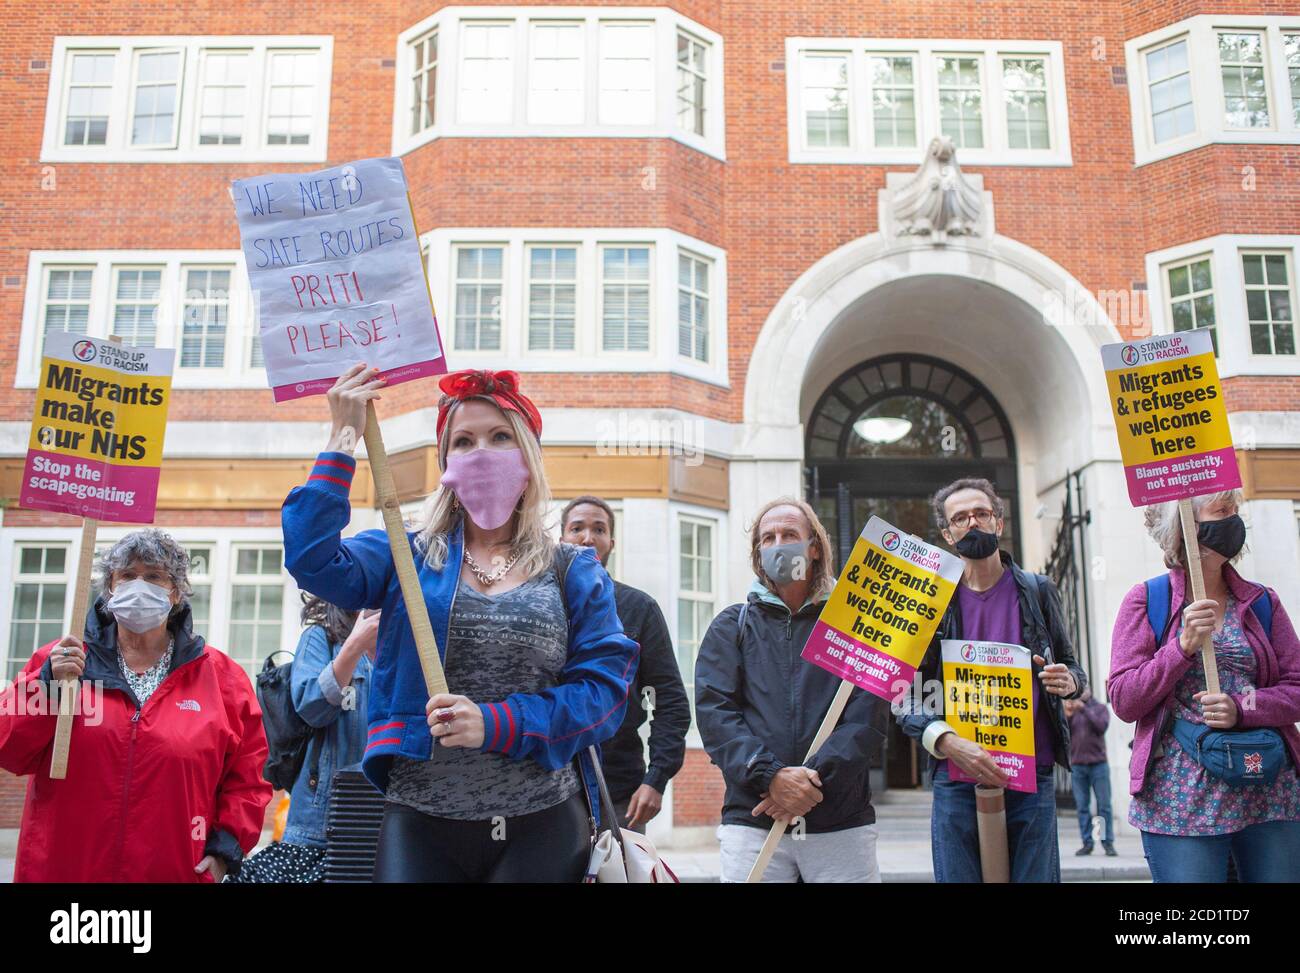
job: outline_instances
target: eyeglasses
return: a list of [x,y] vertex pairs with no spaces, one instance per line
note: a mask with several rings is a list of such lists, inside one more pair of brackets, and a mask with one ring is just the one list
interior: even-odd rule
[[987,509],[980,509],[973,511],[965,511],[957,513],[950,518],[951,525],[963,529],[969,526],[972,519],[981,527],[988,527],[995,518],[994,511]]

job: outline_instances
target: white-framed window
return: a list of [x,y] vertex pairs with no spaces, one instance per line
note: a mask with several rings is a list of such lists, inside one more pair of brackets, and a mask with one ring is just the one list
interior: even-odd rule
[[265,386],[265,373],[256,336],[255,306],[242,269],[243,255],[238,251],[31,251],[29,258],[27,286],[14,387],[34,387],[45,334],[60,329],[99,338],[119,335],[127,344],[177,348],[172,386],[180,388],[257,388]]
[[787,112],[791,163],[916,164],[932,139],[945,135],[959,149],[958,161],[968,165],[1072,165],[1061,41],[1003,41],[999,40],[795,37],[787,39]]
[[459,246],[455,252],[455,291],[453,347],[457,350],[493,351],[501,349],[501,306],[503,295],[504,269],[504,248],[500,246]]
[[119,36],[54,38],[41,161],[130,162],[317,162],[326,160],[333,39],[328,36]]
[[917,80],[915,66],[915,56],[907,53],[885,53],[868,53],[869,83],[870,87],[873,137],[875,146],[910,148],[917,146]]
[[530,245],[528,249],[528,347],[530,351],[574,351],[576,346],[577,281],[578,250],[575,246]]
[[1172,331],[1176,333],[1202,328],[1209,328],[1217,351],[1218,347],[1215,310],[1215,299],[1211,256],[1207,254],[1168,265],[1164,269]]
[[189,556],[188,578],[192,591],[190,598],[193,631],[202,633],[211,630],[214,580],[213,566],[214,562],[215,544],[185,544],[186,551]]
[[40,313],[41,330],[40,347],[43,348],[44,336],[52,331],[65,331],[83,335],[88,334],[92,284],[95,269],[93,265],[68,267],[58,266],[45,266],[44,271],[43,302]]
[[[234,656],[253,677],[272,650],[293,650],[299,635],[299,592],[291,577],[283,570],[281,533],[279,527],[167,527],[167,532],[189,553],[190,602],[194,632],[204,637],[209,646]],[[0,590],[17,610],[0,612],[0,640],[8,649],[10,675],[22,668],[34,650],[72,630],[70,589],[79,558],[81,528],[0,527]],[[100,553],[137,528],[102,523],[95,550]]]
[[1251,350],[1252,355],[1279,356],[1292,356],[1296,355],[1295,324],[1294,276],[1291,267],[1291,254],[1286,251],[1241,251],[1241,258]]
[[1047,87],[1047,66],[1044,58],[1030,57],[1002,57],[1001,63],[1008,146],[1013,149],[1047,150],[1051,144],[1050,121]]
[[178,365],[182,368],[220,368],[224,366],[228,331],[232,266],[187,266],[182,269],[183,281],[182,318]]
[[845,53],[825,52],[808,52],[803,55],[802,65],[804,76],[803,99],[806,145],[810,148],[846,147],[850,145],[849,83],[849,55]]
[[117,57],[116,51],[69,51],[67,57],[69,64],[62,139],[64,144],[70,146],[97,146],[106,144],[113,94],[114,74]]
[[598,117],[600,123],[608,125],[647,125],[652,124],[655,110],[654,55],[654,24],[618,21],[601,23],[599,36],[600,66],[599,72]]
[[1265,37],[1261,31],[1218,31],[1217,35],[1220,70],[1224,99],[1224,123],[1226,127],[1241,129],[1269,128],[1270,124],[1268,87],[1265,59]]
[[978,149],[984,146],[983,82],[981,76],[981,59],[977,57],[944,54],[936,57],[940,121],[940,132],[949,137],[958,149]]
[[249,97],[251,52],[230,50],[204,50],[202,54],[199,102],[198,145],[243,145],[251,106]]
[[706,363],[709,358],[710,320],[709,284],[710,272],[709,261],[682,249],[678,254],[678,354]]
[[1153,140],[1157,143],[1169,142],[1195,130],[1195,111],[1192,92],[1187,38],[1180,38],[1144,52],[1145,86],[1148,94]]
[[437,71],[438,63],[438,31],[434,29],[410,42],[409,48],[413,61],[411,76],[411,111],[410,132],[413,136],[434,126],[436,115]]
[[513,79],[514,27],[512,23],[488,22],[467,22],[461,24],[457,117],[460,123],[475,125],[498,123],[510,123],[513,119]]
[[[516,370],[595,374],[617,372],[670,373],[729,388],[727,336],[726,252],[708,242],[663,227],[453,227],[426,232],[420,240],[429,250],[430,286],[435,306],[446,310],[453,331],[447,341],[456,352],[459,367],[496,367],[507,359]],[[681,351],[683,338],[690,341],[690,353]],[[678,262],[684,252],[692,262]]]
[[1291,32],[1282,34],[1288,86],[1291,100],[1292,121],[1295,127],[1300,129],[1300,32]]
[[584,115],[583,66],[584,31],[581,22],[535,22],[530,25],[530,55],[528,75],[528,123],[544,125],[581,124]]
[[[721,36],[667,7],[489,6],[449,6],[402,31],[398,38],[392,152],[400,156],[431,140],[446,137],[654,137],[674,139],[721,159],[724,154],[724,95]],[[437,65],[437,85],[433,84],[429,64]],[[436,49],[429,50],[428,38],[436,36]]]
[[647,245],[607,245],[601,248],[601,342],[603,351],[620,352],[640,352],[649,350],[651,310],[651,266],[652,248]]
[[268,91],[266,142],[267,146],[306,146],[312,141],[317,99],[316,88],[318,51],[276,50],[269,53],[270,77]]
[[242,544],[232,547],[233,566],[231,575],[228,654],[245,667],[251,676],[256,674],[266,656],[282,647],[285,586],[283,582],[282,547],[277,544]]
[[130,141],[131,146],[154,148],[175,148],[178,132],[177,117],[184,51],[179,49],[164,50],[136,50],[135,75],[132,98],[132,123]]
[[1300,16],[1202,14],[1181,20],[1125,42],[1136,165],[1143,165],[1209,144],[1300,144]]
[[680,129],[702,137],[706,135],[707,129],[706,125],[709,45],[688,33],[679,30],[677,34],[677,124]]
[[678,577],[676,646],[680,670],[693,711],[695,663],[700,643],[717,612],[718,580],[717,575],[716,522],[700,517],[680,515],[678,519]]
[[1297,352],[1295,316],[1296,298],[1295,269],[1300,247],[1300,234],[1222,234],[1146,254],[1151,332],[1170,333],[1196,327],[1212,327],[1219,373],[1224,378],[1241,375],[1292,376],[1300,373],[1300,356]]
[[125,344],[150,348],[156,344],[159,308],[162,298],[162,279],[165,268],[156,266],[129,267],[117,266],[114,270],[114,281],[110,335],[120,337]]
[[5,679],[12,680],[19,674],[38,648],[65,635],[64,624],[70,570],[69,549],[67,544],[23,543],[15,546],[12,557],[14,571]]

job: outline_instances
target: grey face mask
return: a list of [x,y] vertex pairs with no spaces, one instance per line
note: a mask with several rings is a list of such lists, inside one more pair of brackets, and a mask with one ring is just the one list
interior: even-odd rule
[[105,603],[106,609],[113,614],[120,625],[137,634],[155,629],[166,621],[172,608],[170,590],[141,579],[133,579],[119,583]]
[[774,545],[760,550],[761,565],[765,575],[776,584],[787,584],[793,581],[809,579],[810,567],[808,556],[809,542],[793,542],[791,543]]

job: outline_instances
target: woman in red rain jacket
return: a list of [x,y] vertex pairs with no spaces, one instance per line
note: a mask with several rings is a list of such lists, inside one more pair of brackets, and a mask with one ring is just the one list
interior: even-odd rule
[[[268,748],[253,687],[243,668],[191,631],[187,553],[165,532],[147,528],[124,537],[101,560],[98,571],[104,592],[88,615],[83,640],[71,635],[39,649],[12,686],[0,693],[0,768],[30,776],[13,874],[16,882],[217,882],[230,870],[237,873],[245,853],[256,844],[273,787],[261,777]],[[62,678],[81,679],[65,779],[52,780],[49,771],[58,706],[51,684]]]

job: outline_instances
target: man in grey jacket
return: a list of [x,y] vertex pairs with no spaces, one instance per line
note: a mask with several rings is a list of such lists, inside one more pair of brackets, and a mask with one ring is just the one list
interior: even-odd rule
[[751,529],[751,561],[756,578],[744,604],[728,607],[713,620],[698,649],[695,679],[697,725],[705,748],[727,783],[720,827],[722,882],[744,882],[775,819],[790,825],[765,873],[765,882],[880,882],[868,772],[869,756],[879,744],[875,722],[879,699],[855,689],[836,728],[815,755],[805,761],[810,744],[842,680],[799,656],[835,581],[828,536],[809,504],[783,497],[761,509]]

